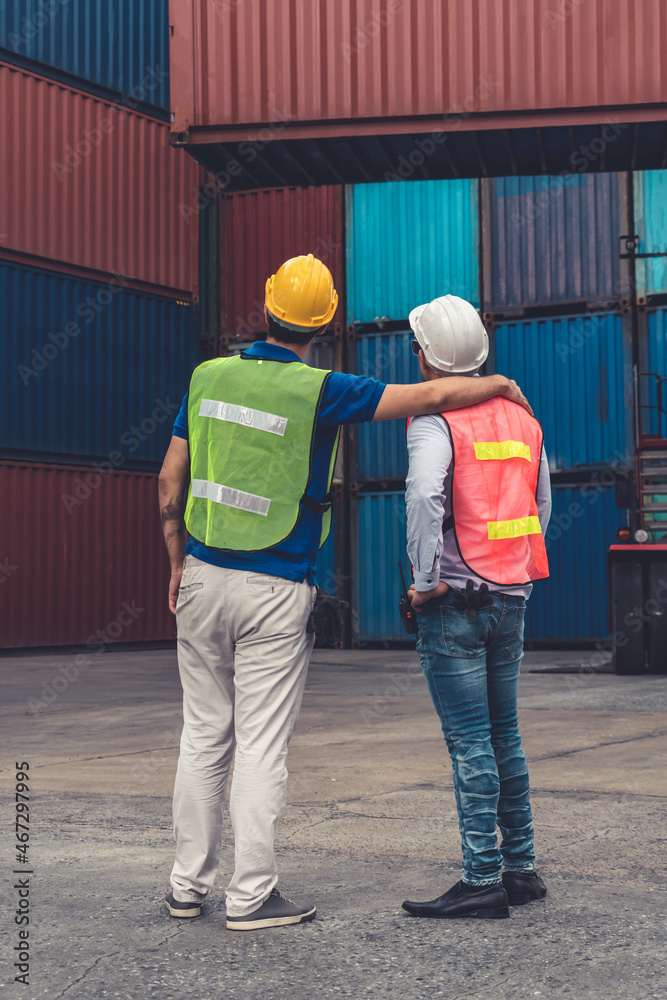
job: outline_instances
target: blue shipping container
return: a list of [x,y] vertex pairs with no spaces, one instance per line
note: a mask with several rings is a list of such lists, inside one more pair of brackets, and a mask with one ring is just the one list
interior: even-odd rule
[[[637,171],[634,175],[635,229],[640,238],[638,253],[667,253],[667,170]],[[640,259],[636,260],[637,293],[639,297],[667,292],[667,257],[658,257],[653,259]]]
[[[371,479],[393,477],[406,477],[408,464],[405,435],[406,420],[394,420],[355,425],[351,430],[355,441],[356,460],[352,477],[359,481]],[[361,335],[356,345],[357,373],[373,377],[387,383],[417,383],[421,381],[418,359],[413,355],[410,345],[414,336],[411,331],[394,333]]]
[[371,323],[379,318],[406,319],[412,308],[443,294],[456,294],[479,305],[478,220],[478,186],[477,181],[458,180],[394,182],[348,186],[346,190],[346,238],[348,323]]
[[607,552],[623,520],[616,507],[613,488],[593,483],[582,486],[561,486],[552,488],[553,510],[546,538],[550,571],[549,580],[535,582],[526,617],[526,639],[555,641],[575,641],[605,638],[609,633],[607,616],[608,595]]
[[361,493],[352,505],[352,602],[353,638],[360,642],[372,641],[413,640],[405,633],[398,611],[398,602],[400,594],[400,581],[397,563],[401,561],[406,581],[410,581],[410,565],[406,551],[406,516],[403,492]]
[[25,0],[0,0],[0,47],[19,56],[26,57],[126,96],[129,105],[146,104],[169,110],[168,0]]
[[623,462],[631,450],[631,392],[632,384],[629,339],[625,336],[621,316],[616,313],[596,313],[587,315],[513,322],[497,326],[494,332],[496,370],[516,380],[529,400],[544,431],[551,470],[598,467]]
[[[551,575],[548,580],[536,582],[529,602],[526,620],[526,639],[546,641],[584,641],[608,636],[607,613],[607,550],[621,521],[615,505],[613,488],[591,484],[584,486],[557,486],[552,489],[553,513],[546,537]],[[359,642],[386,641],[411,641],[404,631],[398,612],[399,585],[397,562],[401,561],[405,575],[409,581],[410,564],[406,551],[406,519],[403,493],[369,493],[360,495],[353,509],[353,609],[354,637]]]
[[332,522],[332,529],[324,545],[319,551],[316,564],[317,585],[331,594],[341,596],[342,581],[337,572],[334,555],[334,541],[335,527]]
[[485,281],[485,308],[499,310],[533,305],[575,301],[604,302],[621,297],[619,247],[619,183],[617,173],[497,178],[486,182],[489,195],[489,241],[490,272]]
[[22,457],[31,453],[108,459],[111,452],[121,457],[112,464],[121,469],[126,461],[158,462],[163,458],[177,411],[199,356],[194,309],[173,300],[123,289],[120,284],[98,284],[47,271],[0,262],[0,300],[3,304],[2,366],[7,378],[0,405],[1,447],[6,457]]

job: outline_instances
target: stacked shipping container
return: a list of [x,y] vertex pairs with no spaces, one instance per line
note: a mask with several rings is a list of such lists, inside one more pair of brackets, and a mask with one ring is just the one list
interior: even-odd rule
[[[533,639],[577,641],[606,635],[606,551],[619,522],[605,469],[628,466],[632,452],[630,326],[621,314],[628,291],[628,276],[619,263],[618,238],[627,223],[625,175],[598,174],[581,177],[504,178],[481,182],[479,202],[477,182],[446,181],[364,186],[347,190],[348,314],[356,344],[357,371],[386,381],[409,382],[420,377],[410,349],[411,333],[405,320],[410,308],[439,294],[455,293],[483,305],[492,340],[491,368],[511,375],[522,385],[543,425],[553,480],[554,518],[549,544],[553,574],[549,583],[535,586],[526,634]],[[406,639],[395,611],[397,560],[406,565],[403,480],[407,470],[403,421],[355,428],[352,476],[356,493],[352,521],[356,642]],[[584,601],[571,580],[588,580]],[[587,499],[576,502],[579,489]]]
[[[308,360],[319,367],[341,367],[388,382],[412,382],[420,377],[411,349],[407,313],[416,304],[448,291],[465,296],[484,310],[492,344],[490,368],[509,373],[523,385],[543,425],[553,478],[554,524],[549,543],[553,572],[551,582],[535,587],[526,633],[533,639],[573,641],[605,635],[606,550],[622,516],[615,512],[612,469],[623,471],[630,464],[632,451],[631,328],[628,311],[632,275],[619,256],[619,235],[628,228],[627,175],[599,174],[586,176],[371,184],[346,188],[344,222],[340,188],[284,189],[226,196],[222,202],[222,275],[228,307],[222,318],[224,349],[235,351],[264,331],[262,304],[264,280],[289,254],[312,251],[328,259],[342,297],[333,339],[326,338]],[[340,497],[336,540],[321,557],[322,570],[342,591],[350,576],[356,642],[405,639],[395,608],[397,559],[406,561],[402,496],[407,465],[404,423],[398,421],[350,427],[336,478]],[[644,177],[634,190],[641,237],[647,242],[645,215],[658,233],[660,183]],[[664,371],[663,311],[652,308],[644,320],[650,365]],[[589,579],[596,600],[581,602],[571,588],[571,579]],[[349,324],[342,344],[340,312],[344,302]],[[344,279],[340,247],[347,246]],[[651,289],[660,288],[654,268]]]
[[138,105],[148,105],[163,112],[166,121],[169,105],[168,3],[157,0],[57,0],[4,0],[0,5],[0,51],[1,59],[29,59],[39,64],[52,75],[78,78],[86,89],[105,88],[111,97]]
[[9,1],[0,6],[0,288],[4,309],[3,363],[10,376],[5,394],[0,469],[12,528],[1,549],[16,570],[6,582],[2,646],[86,643],[90,634],[117,620],[123,601],[134,602],[144,610],[109,641],[172,638],[175,630],[164,599],[169,574],[158,521],[155,478],[188,377],[197,360],[198,189],[202,174],[191,158],[169,146],[167,3],[157,0],[137,5],[124,0],[108,3],[47,5]]
[[[271,189],[222,197],[220,206],[221,234],[222,337],[221,350],[228,354],[238,353],[255,340],[265,337],[264,294],[266,280],[288,257],[311,252],[325,262],[332,272],[340,298],[339,307],[326,335],[316,340],[306,356],[306,363],[319,368],[339,370],[344,369],[343,340],[345,317],[345,280],[343,188],[321,187]],[[334,473],[335,512],[332,530],[318,557],[317,570],[319,585],[340,596],[346,589],[345,519],[346,499],[344,488],[344,472],[347,441],[343,436]]]

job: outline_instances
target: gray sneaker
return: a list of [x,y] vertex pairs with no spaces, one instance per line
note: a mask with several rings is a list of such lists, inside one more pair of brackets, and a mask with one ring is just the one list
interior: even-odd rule
[[180,902],[175,899],[171,890],[165,898],[166,905],[172,917],[181,918],[194,918],[200,916],[203,904],[203,902]]
[[316,912],[316,906],[302,906],[284,897],[275,887],[269,896],[259,908],[247,915],[240,917],[227,917],[227,929],[245,931],[301,923],[314,919]]

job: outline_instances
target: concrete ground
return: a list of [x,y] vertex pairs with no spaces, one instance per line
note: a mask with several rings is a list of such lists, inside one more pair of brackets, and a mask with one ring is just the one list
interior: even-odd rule
[[[591,1000],[667,1000],[666,925],[667,677],[624,677],[592,672],[590,653],[527,653],[520,689],[521,727],[530,767],[539,868],[550,888],[547,900],[512,910],[510,921],[430,921],[411,918],[399,908],[404,898],[430,898],[447,890],[460,876],[460,851],[449,764],[439,726],[413,653],[384,651],[316,651],[290,756],[289,806],[278,837],[280,886],[289,896],[318,903],[318,920],[306,925],[245,934],[226,931],[223,890],[232,868],[231,839],[225,838],[218,884],[202,919],[180,922],[169,917],[162,903],[172,860],[170,801],[180,728],[180,697],[174,651],[111,652],[76,662],[74,655],[34,655],[0,659],[2,746],[2,879],[0,897],[4,928],[0,978],[6,996],[28,1000],[118,997],[202,1000],[331,997],[451,998],[457,1000],[584,998]],[[12,921],[18,900],[14,880],[14,762],[30,762],[31,966],[29,986],[13,982],[12,962],[19,929]]]

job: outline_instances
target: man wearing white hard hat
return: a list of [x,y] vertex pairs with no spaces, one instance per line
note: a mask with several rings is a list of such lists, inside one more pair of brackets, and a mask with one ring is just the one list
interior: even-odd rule
[[[408,421],[409,469],[406,494],[408,551],[415,577],[409,595],[417,616],[417,651],[451,757],[463,856],[462,879],[444,894],[426,902],[405,902],[402,907],[415,916],[508,918],[510,906],[544,898],[548,890],[535,870],[528,773],[518,728],[517,689],[523,649],[524,616],[533,581],[549,576],[544,536],[551,510],[549,471],[540,424],[525,409],[507,400],[491,400],[442,414],[420,416]],[[445,295],[412,310],[409,320],[424,381],[477,374],[489,354],[488,337],[475,306],[457,296]],[[496,826],[500,828],[502,842],[498,846]]]

